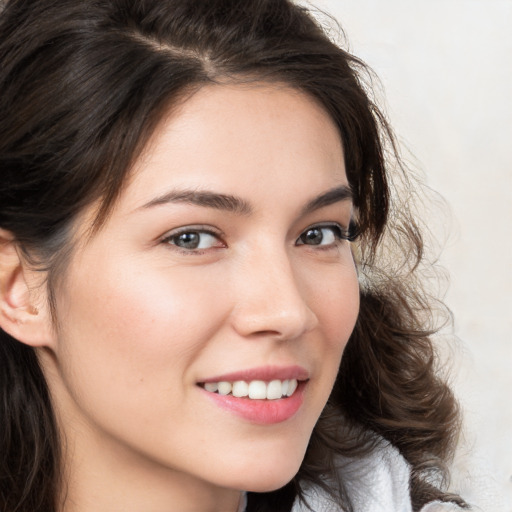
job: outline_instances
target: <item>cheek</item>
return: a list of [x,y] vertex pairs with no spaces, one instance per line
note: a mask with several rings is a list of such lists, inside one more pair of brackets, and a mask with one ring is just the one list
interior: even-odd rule
[[[175,430],[185,433],[191,430],[199,440],[203,431],[195,432],[189,421],[198,412],[192,410],[194,386],[192,386],[194,365],[223,318],[221,301],[212,301],[219,284],[202,279],[201,273],[183,275],[155,265],[153,270],[142,264],[135,265],[113,258],[118,264],[102,266],[92,275],[85,264],[70,272],[56,308],[62,325],[59,334],[56,356],[60,378],[54,392],[61,413],[73,423],[91,425],[132,446],[140,446],[154,457],[164,449],[163,445],[173,443],[164,433]],[[159,440],[160,445],[155,448],[151,439]]]
[[208,299],[214,287],[198,276],[194,279],[190,273],[168,272],[164,269],[133,271],[138,266],[145,266],[143,264],[119,266],[104,269],[92,279],[88,278],[86,272],[80,272],[76,279],[70,279],[67,296],[64,300],[71,305],[67,312],[73,316],[73,329],[77,331],[85,329],[97,331],[97,335],[114,344],[118,342],[125,353],[130,343],[145,350],[148,344],[156,349],[179,345],[182,340],[194,339],[206,325],[197,318],[204,318],[204,310],[213,305]]
[[308,280],[308,288],[306,292],[309,298],[309,306],[315,313],[318,320],[322,340],[317,340],[314,346],[308,346],[308,350],[314,351],[309,353],[309,357],[317,359],[317,367],[321,369],[321,377],[318,381],[319,393],[323,398],[318,402],[322,405],[318,409],[318,415],[330,394],[336,378],[343,352],[355,326],[359,311],[359,284],[356,271],[352,262],[347,259],[347,261],[328,268],[323,268],[322,272],[317,274],[315,279]]
[[321,282],[310,284],[309,291],[310,303],[315,312],[325,336],[327,348],[333,352],[341,354],[353,330],[359,311],[359,285],[356,271],[354,266],[350,261],[328,271]]
[[161,271],[135,270],[137,266],[128,263],[101,267],[94,275],[87,271],[87,266],[83,265],[75,273],[71,273],[58,307],[61,323],[59,360],[69,386],[85,396],[104,396],[106,400],[114,400],[117,392],[120,402],[150,404],[154,402],[154,394],[182,383],[194,358],[216,329],[222,315],[213,308],[221,306],[211,300],[212,286],[206,281],[174,273]]

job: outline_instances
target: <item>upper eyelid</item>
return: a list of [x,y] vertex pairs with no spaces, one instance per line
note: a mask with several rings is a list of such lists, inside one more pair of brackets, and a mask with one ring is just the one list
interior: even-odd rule
[[313,223],[305,228],[304,230],[310,229],[316,227],[329,227],[333,226],[338,227],[342,229],[349,229],[342,225],[342,223],[335,221],[319,221],[321,222],[317,222]]
[[192,232],[200,232],[210,234],[215,236],[222,240],[225,234],[220,230],[212,226],[206,225],[187,225],[181,227],[175,228],[168,231],[164,234],[158,237],[158,241],[165,241],[169,239],[179,235],[183,233]]
[[338,228],[344,233],[348,233],[350,230],[350,225],[347,227],[345,226],[341,223],[334,221],[326,221],[324,222],[320,222],[314,223],[308,226],[300,232],[299,236],[306,231],[315,228],[330,228],[328,227]]

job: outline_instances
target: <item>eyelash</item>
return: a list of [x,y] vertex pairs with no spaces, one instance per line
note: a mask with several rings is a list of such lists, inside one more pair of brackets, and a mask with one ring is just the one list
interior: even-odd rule
[[198,255],[202,254],[207,250],[213,248],[201,249],[195,248],[189,249],[181,247],[172,241],[183,235],[192,234],[207,235],[213,237],[223,245],[218,247],[219,248],[225,247],[225,244],[222,239],[223,237],[222,233],[206,226],[186,226],[188,227],[181,228],[164,237],[161,242],[165,244],[172,245],[175,250],[187,255]]
[[[348,229],[344,228],[337,223],[316,224],[304,230],[297,240],[298,245],[310,245],[319,249],[328,249],[339,242],[344,240],[352,242],[356,237],[356,233],[355,224],[351,221]],[[325,229],[330,229],[334,234],[335,239],[333,243],[325,245],[319,244],[314,244],[298,243],[307,233],[316,230],[323,230]]]
[[[217,248],[222,248],[227,246],[222,240],[223,234],[206,226],[187,226],[171,233],[162,239],[160,243],[172,245],[174,249],[184,254],[191,255],[201,255],[207,250]],[[316,224],[306,228],[296,240],[296,245],[308,245],[319,250],[327,250],[337,245],[338,242],[345,240],[352,242],[357,238],[357,229],[355,223],[351,221],[348,230],[337,223],[332,223]],[[187,234],[202,235],[207,235],[214,238],[222,244],[218,247],[196,248],[187,248],[181,247],[174,242],[180,237]],[[331,229],[336,240],[332,243],[327,245],[320,244],[308,244],[300,241],[307,233],[316,230],[323,230],[326,229]]]

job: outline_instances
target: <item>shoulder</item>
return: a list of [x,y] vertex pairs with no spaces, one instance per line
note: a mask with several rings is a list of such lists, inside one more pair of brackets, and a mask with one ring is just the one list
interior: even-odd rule
[[[340,457],[337,461],[337,467],[340,480],[346,490],[353,508],[354,512],[412,512],[412,508],[409,489],[410,467],[397,449],[382,439],[367,456],[353,459]],[[317,487],[311,486],[305,488],[305,496],[309,507],[297,500],[291,512],[308,512],[312,509],[316,512],[340,512],[339,505],[333,502],[331,497],[324,491]],[[425,506],[421,512],[455,512],[461,510],[454,505],[435,502]]]

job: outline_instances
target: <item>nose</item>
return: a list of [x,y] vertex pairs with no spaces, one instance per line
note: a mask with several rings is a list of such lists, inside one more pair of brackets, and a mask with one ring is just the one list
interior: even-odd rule
[[246,337],[266,336],[281,340],[292,340],[315,328],[318,324],[318,318],[312,309],[308,306],[306,283],[302,283],[284,250],[279,254],[261,253],[240,266],[236,282],[237,290],[234,307],[231,314],[232,324],[239,335]]

